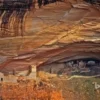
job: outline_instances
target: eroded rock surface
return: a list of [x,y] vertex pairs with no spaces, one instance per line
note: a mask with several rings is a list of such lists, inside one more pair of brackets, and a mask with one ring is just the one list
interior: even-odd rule
[[[4,62],[1,63],[0,68],[2,72],[6,73],[13,70],[13,66],[16,70],[27,69],[29,65],[33,64],[37,66],[39,68],[42,66],[48,66],[48,64],[51,64],[60,61],[60,62],[66,59],[67,61],[65,62],[71,61],[75,61],[79,59],[85,59],[90,58],[90,60],[94,58],[94,59],[99,61],[100,57],[100,11],[94,6],[84,2],[74,2],[69,3],[68,1],[64,2],[60,2],[57,4],[51,4],[36,10],[33,15],[32,11],[28,16],[27,16],[25,24],[26,29],[23,37],[15,37],[1,38],[0,41],[0,49],[1,47],[0,54],[3,56],[7,56],[8,59]],[[63,66],[62,63],[61,66]],[[59,65],[54,65],[57,66]]]

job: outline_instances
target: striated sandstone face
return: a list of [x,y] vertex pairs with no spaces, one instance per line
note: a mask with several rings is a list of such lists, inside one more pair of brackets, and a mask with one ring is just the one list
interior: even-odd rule
[[[54,66],[52,65],[53,63],[55,67],[59,65],[55,63],[61,63],[61,65],[57,70],[61,69],[65,66],[63,63],[71,61],[77,62],[75,61],[80,60],[85,59],[83,60],[87,62],[90,60],[88,59],[93,60],[99,62],[100,56],[100,12],[96,7],[86,3],[82,2],[74,2],[69,3],[67,0],[66,3],[58,3],[57,5],[53,4],[50,4],[46,6],[41,9],[36,9],[36,10],[33,15],[33,12],[29,12],[29,13],[26,18],[25,25],[25,30],[24,35],[23,37],[19,37],[5,38],[0,39],[0,49],[1,47],[0,53],[2,56],[6,56],[5,62],[1,62],[0,66],[1,72],[7,73],[8,70],[8,72],[13,70],[13,66],[16,70],[23,70],[28,68],[28,66],[32,64],[37,66],[37,67],[39,71],[42,67],[47,68],[45,67],[49,66],[47,70],[51,71],[50,70],[50,66]],[[54,71],[55,73],[55,69],[53,69]]]

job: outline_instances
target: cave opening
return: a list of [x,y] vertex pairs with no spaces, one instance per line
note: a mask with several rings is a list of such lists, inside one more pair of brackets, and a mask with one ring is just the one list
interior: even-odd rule
[[73,64],[76,64],[82,61],[82,62],[86,63],[87,67],[95,66],[95,65],[99,66],[100,60],[96,58],[90,57],[89,58],[85,58],[75,59],[76,60],[73,59],[69,61],[64,62],[65,64],[71,62],[73,62]]
[[100,60],[96,58],[92,57],[85,57],[87,58],[83,57],[85,58],[73,59],[73,58],[67,61],[68,60],[62,61],[60,63],[60,60],[58,61],[53,62],[53,63],[42,66],[38,69],[41,71],[41,70],[47,72],[48,72],[52,74],[63,75],[63,74],[66,75],[78,75],[89,76],[96,75],[100,74]]

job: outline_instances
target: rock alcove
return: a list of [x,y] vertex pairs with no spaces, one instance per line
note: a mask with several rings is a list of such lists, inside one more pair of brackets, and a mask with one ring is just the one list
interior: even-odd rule
[[[44,71],[54,74],[63,75],[61,74],[72,75],[87,75],[85,76],[99,75],[100,73],[100,59],[99,50],[99,46],[95,47],[97,44],[97,42],[95,45],[87,42],[87,43],[86,45],[83,41],[83,43],[75,43],[68,45],[62,49],[64,49],[64,51],[55,56],[54,56],[49,59],[44,63],[38,67],[38,71]],[[79,44],[82,47],[78,48]],[[97,50],[98,48],[98,52]]]

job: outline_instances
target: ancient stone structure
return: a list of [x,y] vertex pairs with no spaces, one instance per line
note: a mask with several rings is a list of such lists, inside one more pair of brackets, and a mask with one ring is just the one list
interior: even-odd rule
[[21,75],[23,77],[27,80],[28,79],[36,79],[36,75],[37,77],[36,72],[36,66],[32,65],[31,64],[31,68],[30,66],[31,70],[30,69],[26,70],[22,71],[15,71],[15,74],[12,73],[14,72],[9,72],[9,74],[8,75],[4,75],[4,73],[0,73],[0,82],[17,82],[17,81]]

